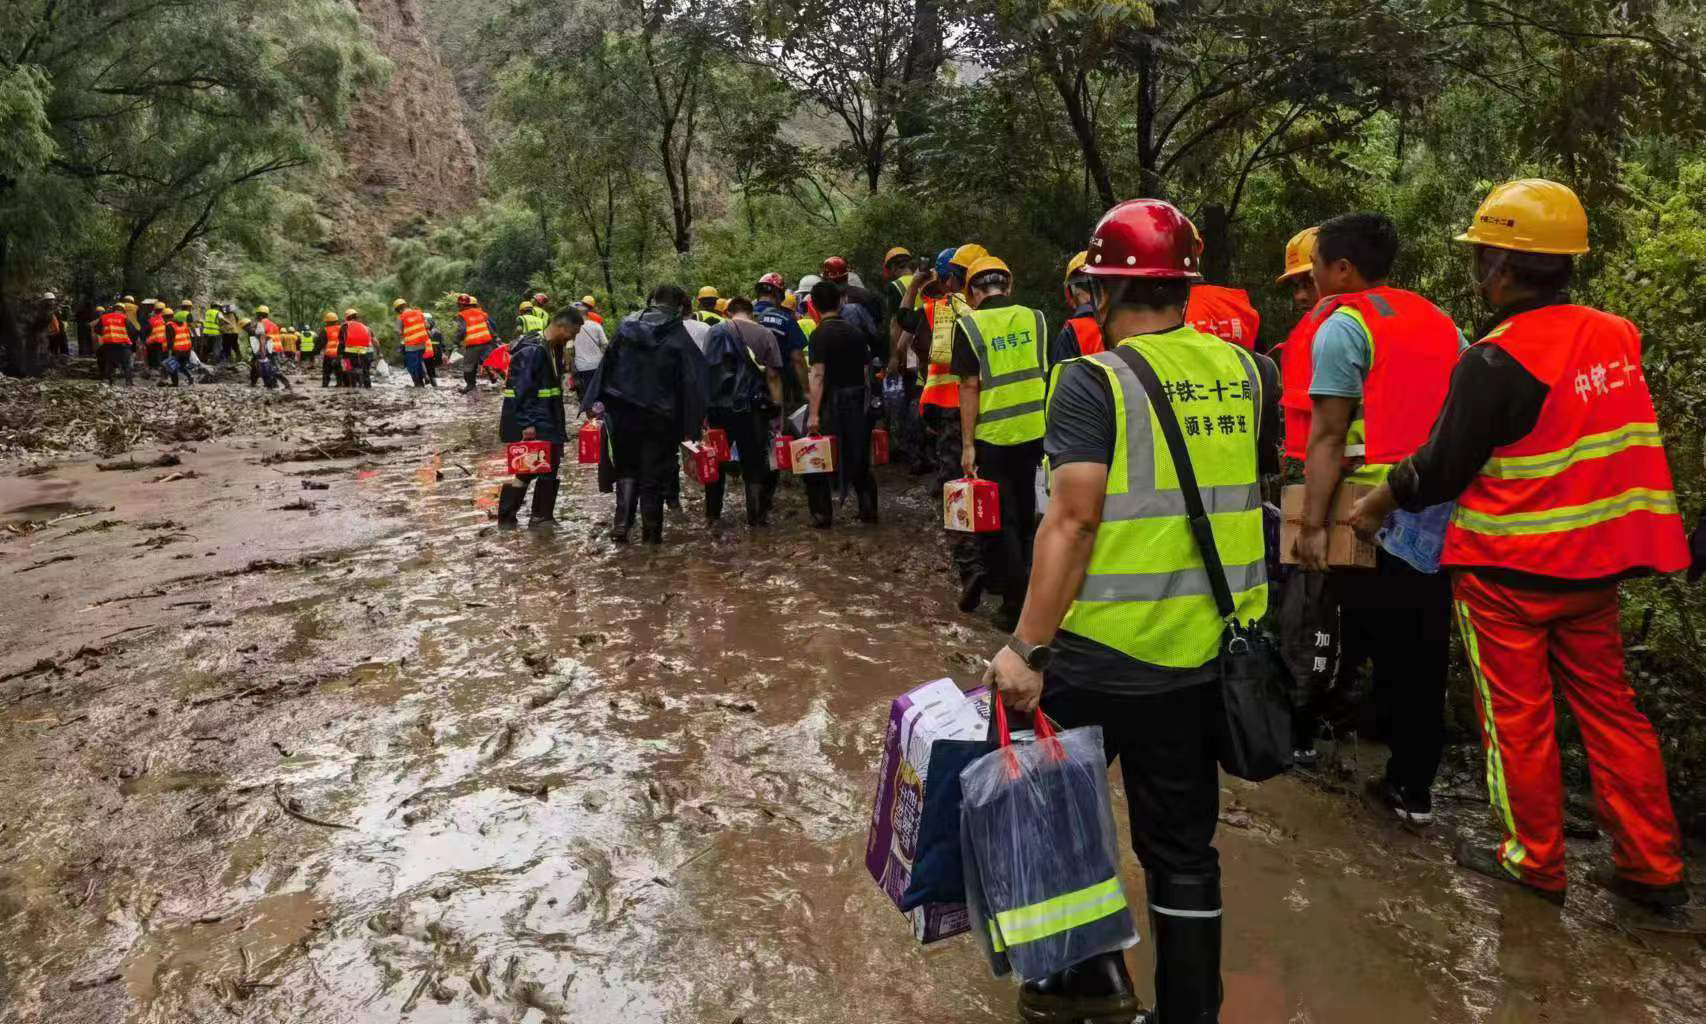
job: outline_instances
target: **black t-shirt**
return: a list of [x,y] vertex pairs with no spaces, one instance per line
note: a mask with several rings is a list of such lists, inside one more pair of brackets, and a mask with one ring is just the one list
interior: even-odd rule
[[810,337],[810,364],[825,366],[825,391],[864,386],[864,371],[872,355],[865,332],[838,316],[827,316],[823,320]]
[[[1082,360],[1061,363],[1050,391],[1044,446],[1051,470],[1072,463],[1111,465],[1117,436],[1114,399],[1106,373]],[[1214,663],[1195,669],[1177,669],[1144,663],[1117,650],[1062,629],[1051,646],[1057,653],[1048,670],[1049,682],[1094,690],[1130,694],[1155,694],[1209,681],[1216,677]],[[1265,356],[1253,354],[1261,386],[1256,442],[1259,472],[1272,473],[1279,470],[1280,415],[1278,403],[1280,384],[1278,368]]]

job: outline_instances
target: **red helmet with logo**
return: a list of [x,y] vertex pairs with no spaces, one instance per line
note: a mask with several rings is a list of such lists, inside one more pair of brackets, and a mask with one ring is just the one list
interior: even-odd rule
[[1135,199],[1122,202],[1106,212],[1094,229],[1087,248],[1088,258],[1081,272],[1093,277],[1128,277],[1158,279],[1200,280],[1197,236],[1193,225],[1177,208],[1164,201],[1152,199]]
[[837,256],[832,256],[824,260],[821,266],[821,271],[823,276],[838,283],[842,283],[846,281],[849,275],[848,264],[844,258]]
[[785,291],[785,286],[782,276],[776,272],[771,272],[762,276],[758,282],[758,287],[770,287],[776,289],[778,293]]

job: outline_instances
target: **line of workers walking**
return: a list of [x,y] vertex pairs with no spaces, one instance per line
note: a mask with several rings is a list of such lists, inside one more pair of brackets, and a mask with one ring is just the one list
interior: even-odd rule
[[[535,494],[534,518],[549,519],[567,425],[561,380],[570,358],[583,415],[603,418],[601,481],[616,494],[614,538],[626,541],[638,508],[645,540],[661,539],[663,509],[675,494],[678,444],[720,425],[739,449],[749,523],[764,525],[775,491],[771,439],[789,430],[835,436],[842,468],[809,497],[814,525],[830,526],[835,494],[855,493],[860,519],[877,517],[869,435],[888,397],[918,410],[917,435],[905,446],[914,470],[946,482],[973,473],[999,485],[1001,531],[954,542],[962,609],[993,593],[1008,641],[992,656],[986,678],[1016,710],[1041,709],[1063,727],[1097,724],[1123,773],[1134,849],[1144,868],[1155,951],[1156,1009],[1142,1012],[1118,952],[1020,988],[1024,1021],[1218,1021],[1222,903],[1217,850],[1217,724],[1224,716],[1217,666],[1226,629],[1198,545],[1211,536],[1240,620],[1263,619],[1273,585],[1312,595],[1311,621],[1332,621],[1342,635],[1341,679],[1368,663],[1390,760],[1367,790],[1382,812],[1418,827],[1430,823],[1441,752],[1450,624],[1456,622],[1474,683],[1498,842],[1459,844],[1459,865],[1558,904],[1567,888],[1554,692],[1563,691],[1586,747],[1597,814],[1612,840],[1612,860],[1588,878],[1656,914],[1687,903],[1681,848],[1655,732],[1632,700],[1618,624],[1618,582],[1687,568],[1691,560],[1632,323],[1568,300],[1575,258],[1588,252],[1587,214],[1569,187],[1533,178],[1493,189],[1462,234],[1476,291],[1492,316],[1473,344],[1430,300],[1389,281],[1400,241],[1389,217],[1350,212],[1300,232],[1287,245],[1278,285],[1290,291],[1300,319],[1274,353],[1253,352],[1259,322],[1244,292],[1202,284],[1203,239],[1180,211],[1159,200],[1128,200],[1107,212],[1064,275],[1072,316],[1051,336],[1043,314],[1015,302],[1009,265],[974,243],[943,250],[921,269],[904,247],[886,253],[882,294],[866,289],[834,258],[795,295],[774,272],[756,282],[753,301],[661,284],[588,360],[580,348],[589,310],[567,307],[515,342],[500,436],[551,441],[557,455]],[[1278,572],[1261,485],[1283,471],[1303,480],[1291,570]],[[1348,520],[1379,547],[1372,569],[1329,565],[1334,497],[1346,483],[1365,487]],[[1180,422],[1187,474],[1159,432],[1145,374]],[[1192,476],[1201,494],[1201,518],[1193,522],[1180,481]],[[1046,458],[1049,498],[1038,522],[1035,481]],[[510,487],[499,514],[513,522],[526,490]],[[805,422],[782,423],[799,402]]]

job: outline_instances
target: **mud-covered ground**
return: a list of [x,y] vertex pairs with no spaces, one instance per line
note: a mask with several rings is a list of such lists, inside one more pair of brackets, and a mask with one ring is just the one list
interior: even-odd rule
[[[964,937],[922,949],[864,871],[863,845],[888,700],[918,682],[945,675],[970,683],[999,638],[983,621],[955,612],[929,489],[898,471],[883,477],[883,525],[808,531],[798,488],[785,490],[775,528],[748,532],[734,494],[724,526],[706,530],[690,492],[659,549],[617,548],[606,539],[609,499],[570,466],[555,530],[498,531],[487,516],[502,472],[493,438],[497,397],[390,389],[281,398],[216,384],[220,401],[265,403],[278,416],[187,443],[149,443],[116,458],[144,468],[96,469],[113,455],[13,459],[0,476],[35,466],[70,485],[0,533],[8,626],[0,643],[0,1022],[186,1021],[995,1022],[1014,1020],[1012,983],[991,978]],[[1329,773],[1253,786],[1228,779],[1223,793],[1227,1022],[1690,1022],[1706,1019],[1706,944],[1639,929],[1582,879],[1604,842],[1573,841],[1575,887],[1564,911],[1451,867],[1454,836],[1487,827],[1471,774],[1448,779],[1444,821],[1424,834],[1376,816]],[[1380,763],[1375,747],[1347,745],[1330,755],[1366,775]],[[1127,856],[1127,890],[1141,907],[1142,875]],[[1145,989],[1147,946],[1130,954]],[[198,401],[163,389],[158,403]]]

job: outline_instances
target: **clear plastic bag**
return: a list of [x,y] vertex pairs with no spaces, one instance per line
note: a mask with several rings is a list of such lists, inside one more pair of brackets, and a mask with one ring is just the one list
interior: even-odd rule
[[1133,946],[1139,939],[1119,875],[1116,839],[1106,781],[1107,765],[1100,726],[1054,732],[1043,715],[1037,715],[1035,742],[1014,744],[1004,710],[996,699],[997,749],[966,767],[962,773],[961,843],[972,929],[998,977],[1011,971],[1032,982],[1096,955]]

